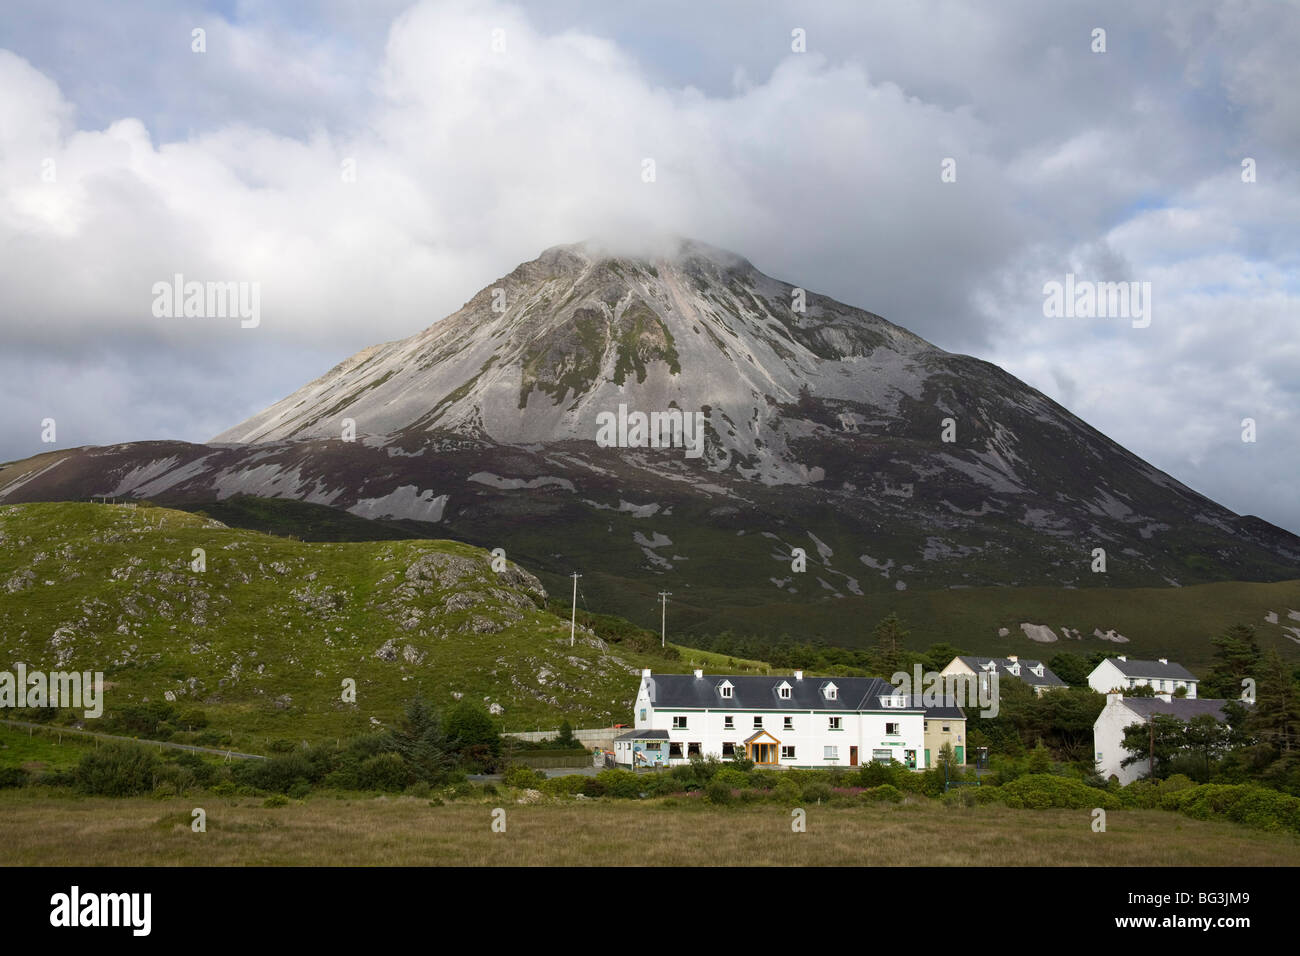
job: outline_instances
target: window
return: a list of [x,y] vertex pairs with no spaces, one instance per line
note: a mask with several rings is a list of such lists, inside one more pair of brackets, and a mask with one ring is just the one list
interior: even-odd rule
[[893,755],[891,750],[887,749],[874,749],[872,753],[872,758],[873,762],[889,763],[893,761]]
[[644,750],[652,752],[661,752],[661,744],[658,742],[647,742],[644,746]]
[[682,757],[681,744],[680,742],[670,742],[670,748],[669,753],[670,759],[679,759]]
[[722,699],[731,699],[733,696],[733,685],[728,682],[724,682],[720,687]]
[[688,743],[687,756],[701,756],[701,744],[698,742]]
[[647,718],[647,710],[643,707],[640,711],[640,720],[645,721]]
[[783,719],[783,729],[787,731],[793,731],[793,718],[789,716],[785,716]]
[[842,730],[842,717],[836,716],[829,717],[829,730]]
[[787,746],[783,745],[781,748],[781,758],[791,760],[796,759],[796,748],[793,746]]
[[675,715],[673,718],[673,729],[687,729],[687,717],[684,715]]
[[722,745],[722,757],[733,757],[735,753],[735,746],[734,742],[724,742]]
[[832,683],[826,685],[824,692],[825,698],[828,700],[837,700],[838,691],[837,687]]
[[885,726],[885,731],[886,735],[899,735],[900,731],[900,724],[896,722],[888,722]]
[[788,683],[782,682],[778,687],[778,694],[780,698],[788,700],[791,699],[792,693],[792,688]]
[[946,734],[952,732],[949,724],[943,724],[942,727],[942,732]]
[[753,719],[753,729],[763,729],[763,718],[760,716],[755,716]]
[[729,715],[724,716],[724,729],[731,730],[729,729],[734,729],[734,717]]
[[837,746],[826,745],[824,749],[824,759],[829,760],[838,760],[838,750]]

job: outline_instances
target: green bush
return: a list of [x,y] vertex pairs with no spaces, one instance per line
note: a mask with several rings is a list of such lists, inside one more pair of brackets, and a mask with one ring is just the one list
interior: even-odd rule
[[725,767],[717,771],[710,782],[720,781],[731,790],[739,790],[749,788],[750,780],[746,773],[730,767]]
[[903,800],[904,794],[891,784],[884,784],[863,791],[862,797],[872,802],[879,802],[883,801],[897,803]]
[[1210,819],[1218,815],[1256,829],[1300,831],[1300,799],[1274,790],[1249,784],[1207,784],[1189,788],[1185,788],[1163,795],[1159,805],[1164,809],[1178,811],[1196,819]]
[[245,760],[233,766],[232,777],[236,782],[260,790],[287,793],[299,780],[311,785],[321,782],[325,778],[331,767],[330,755],[319,748],[307,748],[261,760]]
[[578,774],[572,774],[548,778],[541,782],[538,788],[544,793],[553,796],[559,796],[563,795],[572,796],[583,791],[584,785],[591,778]]
[[997,788],[1000,801],[1005,805],[1012,808],[1043,809],[1052,808],[1089,809],[1098,807],[1109,810],[1122,809],[1123,803],[1117,795],[1102,789],[1090,787],[1077,780],[1046,774],[1029,774],[1018,778]]
[[803,795],[802,790],[797,781],[788,776],[783,776],[773,789],[772,795],[774,800],[783,805],[793,806],[801,802]]
[[11,788],[18,788],[26,785],[28,778],[28,774],[23,768],[15,767],[0,767],[0,789]]
[[412,776],[406,764],[397,753],[385,753],[368,758],[362,762],[359,769],[358,778],[362,789],[390,792],[400,792],[413,782]]
[[266,798],[263,803],[263,807],[268,808],[276,808],[285,806],[289,804],[289,799],[286,795],[277,793]]
[[87,794],[110,796],[129,796],[151,792],[156,785],[160,761],[154,752],[134,744],[110,743],[91,750],[83,754],[74,772],[74,781],[77,788]]
[[598,773],[595,780],[602,785],[604,794],[611,797],[626,799],[635,799],[639,797],[643,789],[639,778],[630,771],[619,769],[605,769]]
[[732,787],[720,773],[713,777],[705,786],[705,798],[709,803],[717,805],[725,805],[731,803],[733,799]]
[[508,768],[504,775],[504,784],[515,789],[538,789],[546,780],[546,774],[521,765],[516,765]]
[[806,802],[826,803],[832,799],[834,793],[829,783],[815,781],[805,785],[802,790],[802,799]]

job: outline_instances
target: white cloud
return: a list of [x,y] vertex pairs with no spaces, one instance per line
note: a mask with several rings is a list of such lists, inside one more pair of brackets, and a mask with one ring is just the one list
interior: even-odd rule
[[[998,360],[1131,448],[1224,503],[1300,528],[1300,506],[1286,494],[1251,495],[1253,474],[1279,489],[1300,453],[1264,443],[1296,424],[1295,277],[1300,194],[1284,152],[1295,144],[1293,24],[1267,12],[1258,26],[1198,2],[1167,13],[1106,4],[1111,53],[1086,53],[1092,12],[1047,12],[1036,2],[980,10],[964,4],[673,7],[644,43],[644,12],[601,9],[585,29],[558,9],[453,1],[419,3],[396,16],[382,45],[344,4],[321,8],[326,23],[355,25],[356,44],[252,2],[235,24],[201,11],[143,7],[101,31],[162,31],[156,59],[130,59],[109,43],[83,72],[43,72],[16,51],[0,51],[0,308],[7,360],[70,379],[57,395],[87,441],[132,437],[92,421],[138,421],[140,433],[202,439],[302,383],[304,350],[327,364],[369,343],[407,335],[455,310],[476,290],[548,246],[594,236],[622,240],[672,231],[734,249],[768,272],[883,314],[936,342]],[[1073,269],[1154,282],[1158,315],[1148,330],[1048,325],[1041,315],[1041,282]],[[150,286],[179,272],[188,278],[261,282],[263,324],[250,331],[233,322],[152,318]],[[31,454],[32,380],[5,376],[0,399],[23,413],[0,424],[0,453]],[[1259,409],[1261,454],[1244,466],[1227,444],[1239,407]],[[708,92],[680,78],[702,69],[683,49],[723,64]],[[231,387],[179,399],[188,375],[210,388],[228,373]],[[207,26],[209,53],[188,53],[189,25]],[[1260,183],[1240,183],[1241,155],[1259,159]],[[789,29],[807,27],[810,53],[789,53]],[[939,182],[939,161],[957,158],[958,183]],[[139,378],[142,388],[113,389],[108,372]],[[173,384],[140,365],[170,362]],[[655,159],[657,182],[641,182],[642,159]],[[355,158],[357,182],[343,182],[339,164]],[[57,182],[41,181],[43,160],[54,159]],[[83,99],[104,122],[85,124]],[[114,102],[114,81],[135,92]],[[86,374],[69,376],[72,354]]]

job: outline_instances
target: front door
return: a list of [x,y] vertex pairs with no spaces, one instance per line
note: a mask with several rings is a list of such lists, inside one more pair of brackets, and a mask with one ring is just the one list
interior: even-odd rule
[[858,746],[850,746],[850,765],[855,767],[859,765]]

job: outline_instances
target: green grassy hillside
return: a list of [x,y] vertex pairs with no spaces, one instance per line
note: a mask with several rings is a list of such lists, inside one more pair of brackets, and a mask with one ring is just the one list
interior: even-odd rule
[[[576,647],[569,647],[569,622],[548,613],[538,580],[512,563],[497,574],[488,553],[460,543],[422,540],[312,544],[224,526],[205,517],[167,509],[74,503],[45,503],[0,507],[0,670],[23,660],[31,670],[103,670],[106,683],[104,720],[86,722],[88,729],[109,729],[115,714],[147,702],[173,705],[178,730],[195,723],[191,710],[202,711],[223,744],[262,753],[269,741],[348,737],[399,718],[404,702],[420,692],[442,708],[467,697],[490,706],[503,730],[552,729],[565,716],[579,726],[628,721],[641,666],[666,666],[656,647],[639,652],[580,630]],[[342,700],[344,679],[356,681],[356,703]],[[191,569],[195,548],[205,550],[206,571]]]
[[[1049,657],[1058,651],[1126,653],[1140,657],[1170,656],[1195,669],[1209,663],[1212,637],[1234,622],[1257,625],[1262,647],[1276,646],[1286,658],[1300,659],[1300,608],[1300,580],[1273,582],[1206,582],[1179,587],[1131,587],[1117,563],[1091,587],[1010,586],[937,588],[918,583],[911,570],[872,570],[855,557],[865,550],[879,557],[901,551],[890,538],[876,536],[868,545],[851,533],[819,532],[827,550],[820,554],[810,538],[773,523],[774,537],[745,532],[739,517],[713,518],[678,508],[673,518],[642,519],[605,510],[596,524],[577,511],[567,513],[562,536],[547,524],[512,517],[509,522],[475,513],[473,523],[450,521],[436,527],[410,522],[373,522],[320,506],[278,500],[234,497],[223,503],[218,517],[231,524],[317,540],[362,539],[427,534],[430,528],[489,548],[504,543],[511,556],[533,571],[567,608],[570,569],[582,571],[579,607],[621,616],[658,634],[660,619],[659,589],[673,591],[668,610],[668,638],[689,645],[695,636],[729,630],[738,635],[787,636],[796,641],[816,640],[847,647],[865,646],[876,623],[894,610],[910,625],[909,647],[918,651],[941,641],[974,652]],[[638,531],[647,537],[663,531],[673,544],[659,550],[661,558],[688,554],[685,579],[674,579],[631,543]],[[1022,551],[999,556],[1001,564],[974,575],[1012,580],[1034,577],[1028,568],[1043,558],[1027,536]],[[717,523],[735,519],[735,548],[721,555],[708,543]],[[1051,645],[1032,642],[1021,629],[1021,623],[1048,625],[1060,639]],[[798,575],[790,571],[789,548],[796,544],[808,550],[808,571]],[[1107,642],[1093,635],[1111,630],[1130,639],[1128,644]],[[756,538],[766,543],[760,553],[743,550],[739,544]],[[1199,551],[1189,544],[1186,556],[1190,573]],[[808,524],[835,526],[824,515]],[[1065,637],[1064,627],[1081,635],[1080,641]],[[1277,614],[1277,623],[1266,623],[1268,613]],[[596,557],[581,563],[578,553]]]
[[[811,607],[800,606],[804,629],[789,636],[802,640],[821,638],[834,645],[868,647],[875,624],[894,610],[911,629],[907,647],[918,650],[945,641],[973,654],[998,655],[1012,654],[1045,659],[1061,651],[1089,654],[1098,651],[1146,659],[1169,656],[1196,671],[1210,665],[1213,650],[1210,641],[1232,623],[1254,624],[1262,649],[1277,648],[1286,659],[1300,660],[1300,581],[1272,582],[1221,582],[1178,588],[980,588],[909,592],[877,597],[833,599]],[[686,625],[687,635],[678,638],[689,644],[691,632],[765,633],[770,615],[788,613],[790,608],[728,608],[726,614],[678,606],[676,620]],[[1030,640],[1019,626],[1023,623],[1049,626],[1059,639],[1052,644]],[[1093,635],[1095,630],[1114,632],[1129,639],[1127,643],[1108,642]],[[1081,639],[1066,636],[1066,628],[1081,635]],[[1277,623],[1265,620],[1272,613]]]

